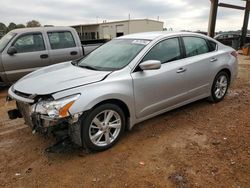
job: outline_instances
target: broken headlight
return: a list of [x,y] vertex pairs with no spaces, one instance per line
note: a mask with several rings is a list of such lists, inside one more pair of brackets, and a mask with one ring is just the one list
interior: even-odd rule
[[34,105],[32,111],[38,113],[45,115],[47,115],[52,118],[63,118],[69,116],[69,109],[80,96],[80,94],[75,94],[77,95],[72,95],[58,100],[50,101],[41,101]]

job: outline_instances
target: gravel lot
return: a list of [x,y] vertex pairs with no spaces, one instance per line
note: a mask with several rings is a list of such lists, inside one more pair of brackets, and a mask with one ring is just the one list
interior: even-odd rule
[[240,62],[239,78],[233,83],[225,100],[217,104],[212,104],[204,100],[199,101],[144,122],[135,127],[132,131],[126,133],[115,147],[103,152],[87,154],[79,150],[64,154],[45,154],[43,150],[55,141],[51,138],[47,139],[37,135],[32,135],[31,131],[24,123],[22,119],[9,121],[6,114],[8,109],[14,108],[14,103],[5,104],[6,89],[0,89],[0,187],[238,187],[250,187],[250,69],[250,58],[245,56],[239,56]]

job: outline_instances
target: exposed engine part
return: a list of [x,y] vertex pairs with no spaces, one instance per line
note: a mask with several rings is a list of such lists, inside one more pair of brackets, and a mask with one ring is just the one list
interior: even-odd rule
[[80,146],[82,146],[81,131],[81,126],[79,122],[76,122],[76,123],[69,125],[68,132],[69,135],[74,143]]
[[18,109],[12,109],[14,110],[9,110],[8,113],[9,119],[14,120],[12,119],[22,118],[23,117],[21,113]]

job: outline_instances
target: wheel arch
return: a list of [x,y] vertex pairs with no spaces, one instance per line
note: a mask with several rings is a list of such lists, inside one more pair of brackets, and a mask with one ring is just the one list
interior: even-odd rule
[[229,81],[228,88],[231,82],[231,73],[230,69],[226,68],[223,68],[219,71],[218,71],[213,80],[213,84],[211,85],[210,92],[210,96],[208,98],[209,101],[215,103],[221,101],[224,97],[223,95],[223,98],[219,100],[214,98],[213,93],[213,88],[215,84],[215,82],[217,75],[218,75],[223,72],[225,72],[227,74],[229,78]]
[[104,100],[94,105],[91,109],[91,110],[95,108],[104,104],[108,104],[108,103],[117,105],[118,106],[123,110],[126,120],[126,122],[125,126],[126,130],[130,129],[130,122],[129,120],[131,116],[131,113],[129,109],[127,104],[123,101],[119,99],[107,99],[105,100]]
[[230,69],[226,68],[224,68],[220,70],[216,75],[217,75],[221,72],[226,72],[229,78],[230,83],[229,84],[231,83],[231,77],[232,75]]

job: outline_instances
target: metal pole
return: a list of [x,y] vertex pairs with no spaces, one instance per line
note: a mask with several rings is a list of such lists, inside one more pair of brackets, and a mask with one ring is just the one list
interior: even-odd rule
[[217,16],[218,4],[218,0],[210,0],[211,2],[210,14],[209,19],[208,31],[208,35],[211,37],[214,37],[215,33],[216,20]]
[[80,40],[83,40],[83,29],[81,25],[80,26],[80,34],[81,32]]
[[242,30],[241,41],[241,47],[244,46],[245,42],[246,42],[246,38],[248,27],[249,18],[249,14],[250,8],[249,9],[250,3],[250,1],[248,0],[246,2],[246,6],[245,10],[244,19]]

